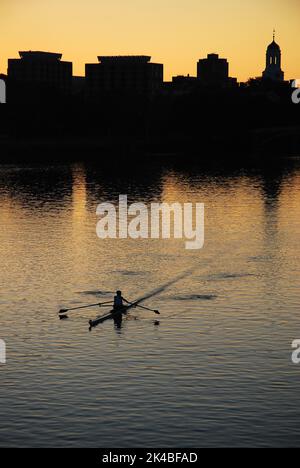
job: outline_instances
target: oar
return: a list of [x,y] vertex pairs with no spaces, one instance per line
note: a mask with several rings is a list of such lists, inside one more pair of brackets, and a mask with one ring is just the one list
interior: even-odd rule
[[158,315],[160,315],[160,312],[157,310],[151,309],[147,307],[139,305],[136,306],[136,307],[146,310],[153,312]]
[[67,316],[65,315],[67,312],[84,309],[98,306],[100,307],[105,306],[109,307],[108,303],[109,304],[111,304],[111,301],[109,301],[110,302],[92,304],[84,306],[77,307],[66,309],[61,309],[59,312],[60,318],[66,318]]

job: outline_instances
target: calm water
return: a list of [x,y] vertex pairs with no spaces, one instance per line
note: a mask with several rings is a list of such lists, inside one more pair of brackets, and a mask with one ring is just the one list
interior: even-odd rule
[[[300,338],[300,248],[300,161],[294,160],[286,168],[216,171],[199,167],[187,171],[155,167],[138,168],[135,172],[105,168],[80,164],[42,167],[1,166],[0,171],[0,283],[0,337],[7,342],[7,365],[0,365],[0,446],[128,447],[133,446],[199,447],[208,446],[300,446],[300,366],[291,365],[291,342]],[[99,240],[96,236],[96,205],[104,200],[116,202],[119,194],[128,194],[130,201],[204,202],[206,207],[206,241],[204,250],[186,252],[183,241],[143,240]],[[161,310],[160,326],[154,323],[155,317],[149,312],[132,311],[119,330],[110,321],[89,332],[88,320],[98,314],[97,308],[75,313],[66,321],[58,321],[57,312],[61,307],[81,305],[110,299],[112,291],[122,287],[125,297],[133,299],[165,283],[190,268],[195,268],[192,274],[166,289],[145,304]]]

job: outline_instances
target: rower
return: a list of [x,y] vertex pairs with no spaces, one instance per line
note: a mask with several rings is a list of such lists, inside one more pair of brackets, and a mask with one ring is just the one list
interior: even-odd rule
[[114,310],[119,310],[123,308],[124,306],[124,302],[127,302],[125,303],[130,304],[127,300],[122,297],[122,292],[117,290],[116,295],[114,298]]

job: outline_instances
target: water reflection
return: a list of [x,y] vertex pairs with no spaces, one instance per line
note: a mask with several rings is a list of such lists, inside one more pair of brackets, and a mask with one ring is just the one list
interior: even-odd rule
[[86,174],[86,170],[84,164],[79,164],[79,163],[72,166],[71,171],[72,169],[72,206],[73,216],[74,222],[82,223],[84,220],[87,207],[87,197]]
[[41,207],[49,201],[56,203],[60,206],[69,201],[72,191],[73,180],[72,175],[72,167],[61,165],[51,166],[40,166],[38,165],[21,167],[13,165],[7,166],[2,166],[0,173],[0,196],[5,195],[25,208],[32,206]]
[[[289,366],[288,357],[291,340],[300,328],[299,305],[300,166],[298,160],[293,163],[266,168],[213,168],[197,164],[186,169],[175,164],[164,166],[148,163],[132,168],[79,163],[70,165],[43,167],[4,166],[0,168],[0,233],[1,335],[9,344],[9,362],[1,371],[0,439],[2,445],[59,446],[66,441],[73,446],[112,446],[117,439],[121,446],[142,446],[146,440],[152,445],[176,446],[179,439],[184,446],[198,446],[200,433],[202,445],[243,445],[245,440],[266,445],[299,443],[299,370]],[[129,201],[204,202],[206,207],[206,240],[204,250],[187,253],[181,240],[99,240],[96,235],[96,206],[103,201],[118,202],[118,194],[128,194]],[[123,289],[131,301],[180,275],[184,271],[190,272],[146,304],[161,311],[159,322],[146,312],[135,312],[121,320],[103,323],[91,333],[86,332],[88,321],[97,315],[96,309],[85,309],[71,316],[69,321],[58,321],[57,310],[67,306],[78,306],[110,299],[112,290]],[[63,442],[60,434],[68,434]],[[32,427],[32,413],[36,421]]]
[[114,323],[115,329],[120,335],[121,333],[121,331],[123,323],[123,315],[121,314],[119,314],[114,317]]

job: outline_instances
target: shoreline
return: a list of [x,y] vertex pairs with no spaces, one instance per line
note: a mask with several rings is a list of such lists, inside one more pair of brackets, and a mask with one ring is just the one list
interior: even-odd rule
[[23,136],[19,138],[4,135],[0,136],[0,163],[15,162],[40,162],[59,161],[64,162],[82,160],[103,161],[107,156],[112,157],[114,161],[133,160],[154,160],[159,159],[163,162],[172,160],[215,161],[235,161],[240,163],[259,160],[282,159],[300,156],[300,129],[288,128],[282,128],[261,129],[238,135],[207,135],[198,139],[183,135],[174,135],[162,137],[141,137],[127,136],[106,137],[93,135],[89,136],[80,136],[70,135],[66,136],[38,137],[32,138]]

